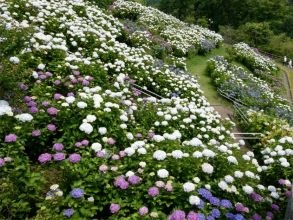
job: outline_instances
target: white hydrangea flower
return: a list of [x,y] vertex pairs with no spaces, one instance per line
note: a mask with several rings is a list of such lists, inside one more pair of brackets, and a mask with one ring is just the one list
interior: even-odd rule
[[161,150],[158,150],[154,152],[153,157],[154,158],[158,160],[164,160],[167,156],[166,152],[165,152]]
[[107,129],[104,127],[100,127],[98,130],[101,135],[105,135],[107,133]]
[[171,153],[174,158],[177,159],[181,159],[183,156],[183,152],[180,150],[173,150],[175,151],[171,151],[173,152]]
[[93,143],[91,146],[92,149],[96,152],[101,150],[102,149],[102,145],[99,143]]
[[33,116],[31,114],[27,113],[22,113],[24,114],[19,114],[14,117],[17,118],[19,121],[24,122],[29,122],[33,120]]
[[214,169],[213,166],[208,163],[203,163],[201,167],[202,167],[202,171],[205,173],[210,174],[212,174]]
[[157,173],[158,177],[163,178],[167,178],[169,176],[169,172],[165,169],[161,169],[157,171]]
[[247,185],[246,185],[242,187],[243,191],[247,194],[250,194],[254,192],[253,188],[251,186]]
[[183,184],[183,190],[186,192],[190,192],[195,190],[195,184],[194,184],[190,182],[187,182]]
[[77,103],[77,107],[81,109],[83,109],[87,107],[87,103],[81,101]]
[[189,203],[192,205],[199,205],[200,203],[200,198],[198,196],[194,196],[192,194],[189,198]]
[[84,133],[89,134],[93,132],[93,128],[91,124],[87,123],[82,123],[79,128],[80,130],[86,132]]
[[12,56],[14,57],[10,57],[9,60],[11,63],[15,64],[19,64],[20,63],[20,59],[18,57]]

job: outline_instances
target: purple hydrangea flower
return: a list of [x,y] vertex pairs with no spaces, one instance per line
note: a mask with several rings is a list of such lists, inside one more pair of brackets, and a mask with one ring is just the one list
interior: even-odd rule
[[76,142],[75,145],[77,147],[82,147],[82,143],[80,142]]
[[88,146],[89,145],[89,141],[88,140],[85,140],[81,141],[81,144],[84,146]]
[[83,197],[84,193],[84,190],[79,188],[77,188],[73,189],[70,193],[71,197],[72,197],[76,199]]
[[69,218],[70,217],[74,214],[74,210],[72,209],[66,209],[65,211],[64,209],[63,215]]
[[53,146],[53,150],[58,151],[62,151],[64,147],[62,143],[55,143]]
[[33,137],[37,137],[41,135],[41,131],[39,130],[35,130],[31,132],[33,133],[31,134]]
[[51,131],[56,131],[57,128],[56,127],[54,124],[49,124],[47,127],[48,130]]
[[61,81],[59,80],[55,80],[54,83],[54,85],[58,85],[57,86],[61,84]]
[[27,104],[28,107],[36,107],[37,105],[38,104],[34,101],[29,101]]
[[123,176],[120,176],[116,178],[114,184],[115,186],[120,188],[121,189],[127,189],[129,187],[129,183],[125,180]]
[[114,145],[116,142],[113,138],[109,138],[107,141],[108,144],[110,145]]
[[61,94],[57,93],[55,94],[54,95],[54,99],[56,100],[60,100],[62,96]]
[[137,175],[133,175],[128,178],[128,182],[132,185],[134,185],[139,184],[141,180],[140,177],[136,176]]
[[17,138],[18,137],[14,134],[9,134],[5,136],[5,142],[8,143],[16,142]]
[[83,86],[88,86],[90,84],[89,81],[85,80],[83,80],[82,83]]
[[209,220],[215,220],[215,218],[213,216],[209,215],[209,217],[208,215],[206,219]]
[[256,213],[252,216],[252,220],[261,220],[262,219],[260,215]]
[[254,192],[250,194],[250,197],[256,202],[261,202],[263,199],[264,198],[260,195]]
[[97,151],[96,156],[101,158],[105,157],[105,153],[102,151]]
[[43,101],[42,104],[44,107],[48,107],[50,103],[49,101]]
[[29,110],[29,112],[33,114],[38,112],[38,108],[34,107],[30,107]]
[[56,108],[52,107],[51,107],[47,109],[47,113],[52,116],[56,116],[58,112],[58,110]]
[[147,207],[145,206],[142,207],[138,209],[140,210],[138,211],[141,216],[143,216],[149,213],[147,212],[149,211]]
[[65,154],[63,153],[57,153],[53,155],[53,159],[56,161],[61,161],[65,159]]
[[110,206],[110,210],[112,214],[117,213],[120,209],[120,205],[118,204],[112,203]]
[[3,167],[5,164],[5,160],[1,158],[0,159],[0,167]]
[[185,216],[186,216],[185,212],[181,210],[176,210],[170,215],[172,216],[169,216],[168,220],[185,220]]
[[190,211],[187,216],[187,220],[199,220],[199,218],[198,214],[192,211]]
[[28,88],[28,86],[23,83],[20,83],[19,88],[24,91],[26,91]]
[[48,153],[44,153],[40,155],[39,154],[38,161],[41,163],[46,163],[50,161],[51,161],[52,157],[52,155]]
[[70,92],[66,95],[69,97],[74,97],[74,93],[72,92]]
[[279,179],[278,181],[280,185],[285,185],[286,181],[287,180],[282,179]]
[[275,204],[272,204],[271,207],[274,211],[279,211],[279,206]]
[[149,187],[148,194],[149,196],[154,197],[158,195],[159,193],[159,188],[157,187],[151,187],[150,189]]
[[79,154],[75,153],[73,155],[72,153],[69,157],[69,161],[72,163],[77,163],[81,160],[81,156]]
[[29,96],[26,96],[22,99],[26,102],[29,102],[33,99]]

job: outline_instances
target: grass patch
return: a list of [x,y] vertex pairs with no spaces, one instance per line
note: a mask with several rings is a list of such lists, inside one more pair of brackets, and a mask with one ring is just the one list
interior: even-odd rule
[[229,55],[228,54],[226,50],[227,46],[225,44],[219,48],[214,49],[213,51],[205,56],[201,56],[197,55],[189,58],[187,60],[187,68],[190,73],[197,76],[199,84],[200,84],[201,88],[204,92],[204,95],[211,104],[212,105],[222,105],[227,107],[231,107],[231,104],[226,100],[220,96],[218,94],[215,86],[213,85],[212,80],[206,73],[207,63],[208,60],[213,57],[218,55],[223,56]]

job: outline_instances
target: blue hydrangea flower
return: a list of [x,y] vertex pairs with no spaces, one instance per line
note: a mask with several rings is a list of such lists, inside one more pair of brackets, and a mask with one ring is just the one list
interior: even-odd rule
[[84,193],[84,191],[83,190],[79,188],[77,188],[73,189],[70,193],[70,194],[72,197],[78,199],[76,198],[80,198],[83,197]]
[[205,215],[201,213],[198,213],[198,216],[199,220],[206,220]]
[[208,200],[212,197],[213,197],[212,193],[208,190],[204,188],[200,188],[199,190],[198,188],[198,193],[204,198]]
[[219,199],[215,197],[211,197],[209,200],[210,203],[215,206],[220,206],[220,200]]
[[200,209],[203,209],[205,205],[205,203],[201,198],[200,200],[200,204],[196,206]]
[[211,215],[215,218],[219,218],[221,215],[221,211],[220,213],[219,209],[213,209],[211,213]]
[[235,215],[233,220],[245,220],[244,216],[240,214],[237,214]]
[[225,215],[228,220],[233,220],[234,218],[234,214],[232,213],[226,213]]
[[70,217],[73,215],[74,211],[74,210],[70,208],[71,209],[68,209],[64,210],[63,215],[69,218]]
[[221,206],[224,208],[233,208],[233,206],[231,202],[228,200],[225,199],[221,200]]
[[213,216],[209,215],[208,217],[207,215],[207,220],[215,220],[215,218]]

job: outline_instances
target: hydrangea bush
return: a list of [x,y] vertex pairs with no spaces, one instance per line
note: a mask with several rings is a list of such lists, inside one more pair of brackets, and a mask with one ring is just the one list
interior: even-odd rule
[[288,102],[283,98],[279,95],[274,92],[266,82],[254,76],[243,69],[243,68],[233,64],[229,63],[224,57],[218,56],[210,60],[208,66],[208,71],[213,80],[215,84],[220,90],[224,92],[230,97],[235,99],[249,107],[255,110],[263,110],[272,115],[286,119],[291,125],[293,122],[293,113],[292,108]]
[[270,81],[274,80],[274,78],[273,77],[278,75],[278,68],[274,63],[272,60],[267,57],[265,57],[257,52],[255,50],[245,43],[241,42],[241,43],[234,44],[231,51],[232,56],[237,60],[242,63],[250,69],[257,76],[262,78],[263,79]]
[[114,15],[121,18],[126,18],[134,20],[148,29],[152,34],[157,35],[163,38],[166,42],[172,46],[175,55],[180,56],[187,55],[189,51],[197,50],[201,53],[205,53],[208,52],[216,46],[220,44],[223,40],[222,36],[214,32],[202,27],[195,25],[188,25],[172,16],[164,13],[158,10],[151,7],[147,7],[135,2],[118,0],[114,2],[112,10]]
[[268,184],[262,181],[262,173],[266,171],[255,157],[254,153],[249,151],[243,155],[243,142],[236,142],[231,132],[233,125],[231,121],[222,119],[205,98],[196,79],[181,68],[183,60],[171,57],[176,67],[158,61],[141,44],[129,45],[124,37],[128,37],[121,22],[95,5],[84,1],[68,0],[55,1],[41,0],[2,1],[0,3],[0,17],[7,29],[22,29],[23,25],[32,27],[32,34],[18,54],[5,56],[3,65],[21,66],[31,73],[21,80],[22,105],[15,108],[5,101],[0,100],[0,183],[0,217],[6,219],[68,219],[187,219],[241,219],[280,218],[285,207],[287,189],[291,184],[286,175],[282,176],[282,180],[274,179]]

